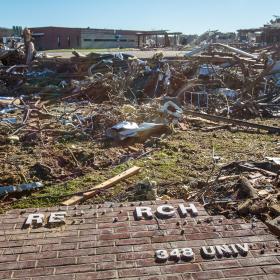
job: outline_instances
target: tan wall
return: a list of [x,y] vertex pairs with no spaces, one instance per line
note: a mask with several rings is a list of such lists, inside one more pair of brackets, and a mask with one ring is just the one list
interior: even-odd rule
[[120,47],[127,48],[131,48],[138,47],[138,39],[136,34],[134,35],[121,35],[119,36],[119,40],[117,40],[116,35],[118,35],[113,32],[110,34],[106,34],[101,32],[97,32],[93,30],[82,30],[81,35],[81,47],[84,48],[116,48]]

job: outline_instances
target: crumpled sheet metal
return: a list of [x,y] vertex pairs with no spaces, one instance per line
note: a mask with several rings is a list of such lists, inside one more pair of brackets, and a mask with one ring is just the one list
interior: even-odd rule
[[139,137],[142,135],[140,134],[145,134],[150,133],[159,128],[161,128],[165,127],[165,124],[148,123],[146,122],[142,123],[138,125],[137,123],[133,122],[124,121],[117,124],[110,129],[109,128],[106,132],[107,137],[112,138],[116,140],[124,140],[128,138],[135,137]]

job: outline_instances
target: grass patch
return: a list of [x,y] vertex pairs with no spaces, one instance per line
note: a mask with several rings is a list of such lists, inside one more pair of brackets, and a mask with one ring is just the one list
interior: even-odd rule
[[[129,178],[102,193],[85,203],[101,203],[105,201],[112,201],[120,192],[124,192],[128,187],[132,187],[137,183],[148,177],[149,179],[157,182],[159,187],[163,183],[176,182],[180,185],[187,184],[194,181],[202,180],[206,180],[210,175],[215,176],[220,168],[217,166],[213,174],[212,152],[214,147],[215,155],[222,157],[219,165],[227,164],[233,161],[246,160],[262,161],[267,156],[280,157],[280,150],[276,147],[279,140],[279,136],[271,134],[257,134],[238,131],[234,133],[226,130],[211,132],[204,132],[197,130],[190,130],[184,132],[176,133],[169,136],[158,144],[158,150],[144,157],[137,160],[131,160],[122,164],[104,169],[94,170],[86,175],[63,183],[48,185],[43,189],[17,201],[9,205],[9,208],[21,208],[48,207],[58,205],[66,198],[64,196],[77,192],[87,190],[100,183],[118,174],[134,165],[142,167],[142,172]],[[87,149],[96,153],[107,154],[108,150],[97,146],[92,143]],[[57,144],[56,149],[63,149],[64,145]],[[119,146],[117,151],[123,151]],[[78,146],[80,142],[75,142]],[[113,148],[109,148],[111,152]]]

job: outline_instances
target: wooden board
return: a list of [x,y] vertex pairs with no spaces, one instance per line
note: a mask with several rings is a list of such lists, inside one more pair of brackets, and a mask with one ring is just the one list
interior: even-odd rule
[[67,206],[76,204],[82,201],[90,198],[93,197],[97,190],[106,189],[114,185],[123,180],[136,174],[140,171],[141,167],[134,166],[133,167],[129,169],[110,179],[109,179],[102,183],[97,185],[88,191],[83,193],[82,195],[75,195],[73,196],[69,199],[61,203],[66,206]]

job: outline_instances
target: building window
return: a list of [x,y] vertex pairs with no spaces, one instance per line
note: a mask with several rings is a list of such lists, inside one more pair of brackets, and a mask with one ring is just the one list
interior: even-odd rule
[[70,48],[71,46],[71,41],[70,34],[67,38],[68,47]]
[[57,35],[57,46],[59,49],[61,45],[60,36],[61,35]]
[[81,46],[80,45],[80,37],[78,35],[76,39],[77,39],[77,47]]
[[123,42],[127,42],[127,39],[94,39],[94,41],[99,42],[119,42],[119,41]]
[[121,39],[117,38],[107,39],[101,38],[103,39],[90,39],[86,38],[84,39],[83,40],[83,41],[88,42],[92,41],[97,42],[135,42],[135,40],[131,39]]

